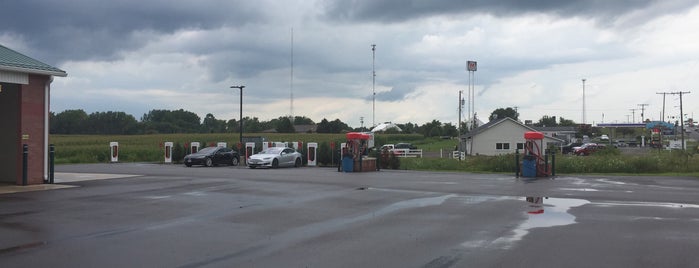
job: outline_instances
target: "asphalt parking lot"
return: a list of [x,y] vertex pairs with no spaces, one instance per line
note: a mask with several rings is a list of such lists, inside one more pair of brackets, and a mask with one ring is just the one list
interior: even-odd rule
[[370,173],[340,173],[330,168],[247,169],[243,167],[188,168],[177,165],[141,164],[57,165],[57,189],[0,193],[0,267],[495,267],[699,267],[699,178],[639,176],[559,176],[554,179],[522,180],[508,174],[475,174],[384,170]]

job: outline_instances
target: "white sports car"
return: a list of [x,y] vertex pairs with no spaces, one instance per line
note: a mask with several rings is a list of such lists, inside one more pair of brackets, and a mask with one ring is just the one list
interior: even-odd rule
[[282,167],[289,167],[291,166],[296,167],[300,167],[302,164],[302,155],[294,149],[286,147],[273,147],[262,151],[249,157],[247,164],[250,168],[263,167],[269,167],[273,168]]

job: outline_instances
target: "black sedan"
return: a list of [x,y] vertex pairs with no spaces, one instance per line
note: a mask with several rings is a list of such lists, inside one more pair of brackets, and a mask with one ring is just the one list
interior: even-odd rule
[[191,167],[193,165],[203,165],[209,167],[216,165],[223,164],[235,166],[239,164],[240,157],[238,153],[230,148],[220,147],[206,147],[195,153],[184,156],[184,162],[187,167]]

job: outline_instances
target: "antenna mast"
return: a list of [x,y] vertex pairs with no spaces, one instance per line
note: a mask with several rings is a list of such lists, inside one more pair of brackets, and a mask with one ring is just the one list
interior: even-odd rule
[[294,61],[293,54],[294,50],[293,41],[294,43],[293,36],[293,26],[291,29],[291,51],[290,62],[291,66],[290,75],[290,115],[289,115],[292,126],[294,124],[293,103],[293,97],[294,99],[293,92],[293,80],[294,74],[293,69]]
[[375,98],[376,94],[375,89],[375,79],[376,75],[375,68],[375,49],[376,45],[372,44],[372,93],[373,91],[372,100],[373,101],[372,108],[372,127],[376,127],[375,120]]

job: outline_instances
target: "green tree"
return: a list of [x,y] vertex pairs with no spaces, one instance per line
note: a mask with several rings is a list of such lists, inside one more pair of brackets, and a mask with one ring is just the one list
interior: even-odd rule
[[428,137],[441,136],[443,131],[441,122],[437,120],[432,120],[434,121],[425,124],[419,129],[421,129],[421,133],[426,137]]
[[442,136],[446,136],[455,137],[458,135],[458,130],[455,126],[450,123],[446,123],[443,127],[443,131]]
[[57,134],[87,134],[85,127],[85,122],[87,121],[88,117],[87,113],[81,109],[76,110],[66,110],[55,115],[50,121],[50,133]]
[[209,113],[205,116],[205,117],[202,123],[202,132],[207,133],[221,133],[225,132],[226,128],[226,122],[223,120],[219,120],[215,118],[213,114]]
[[122,112],[117,112],[109,111],[107,112],[95,112],[90,114],[87,119],[86,129],[89,134],[110,134],[114,135],[127,134],[137,134],[139,131],[139,124],[133,116]]
[[553,127],[558,126],[557,122],[556,121],[556,116],[552,116],[544,115],[535,125],[535,126],[540,127]]
[[566,119],[562,118],[564,117],[559,117],[559,126],[565,126],[569,127],[572,126],[577,126],[577,125],[574,121]]
[[348,131],[352,129],[349,126],[338,119],[336,119],[333,121],[329,121],[325,118],[322,119],[320,123],[317,124],[316,132],[321,133],[340,133],[343,131]]
[[295,129],[289,117],[280,117],[277,124],[276,129],[277,133],[295,133]]
[[295,115],[293,124],[296,125],[310,125],[315,124],[315,122],[309,118],[304,116],[296,116]]
[[506,107],[508,108],[499,108],[493,111],[489,117],[490,121],[498,119],[503,119],[507,117],[509,117],[515,120],[516,121],[518,121],[519,113],[511,107]]
[[141,118],[141,121],[144,125],[146,133],[195,133],[200,131],[200,117],[194,113],[181,109],[173,111],[167,110],[151,110]]

